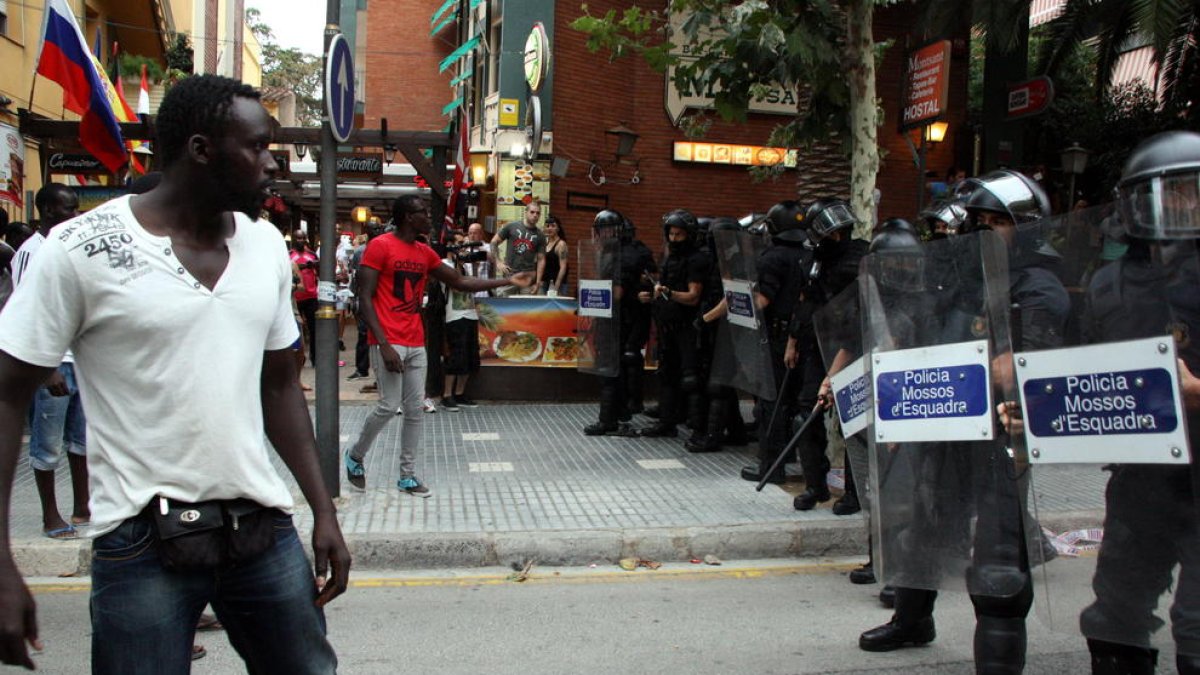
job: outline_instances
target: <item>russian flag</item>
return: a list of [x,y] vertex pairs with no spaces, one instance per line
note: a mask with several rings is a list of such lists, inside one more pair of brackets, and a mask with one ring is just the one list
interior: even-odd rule
[[58,83],[63,88],[63,106],[82,116],[79,142],[111,171],[118,172],[128,161],[126,147],[121,134],[116,110],[121,104],[114,88],[95,57],[87,47],[82,33],[66,0],[47,0],[42,33],[42,41],[36,72]]

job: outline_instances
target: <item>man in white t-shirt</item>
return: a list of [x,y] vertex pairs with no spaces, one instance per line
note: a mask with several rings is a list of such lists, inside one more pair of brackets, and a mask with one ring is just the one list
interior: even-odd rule
[[[8,534],[8,506],[23,414],[30,397],[70,346],[85,377],[79,383],[88,411],[91,512],[95,533],[91,569],[92,670],[97,673],[182,674],[189,672],[196,621],[210,601],[249,672],[335,673],[337,660],[326,637],[322,606],[347,588],[350,558],[319,470],[312,427],[289,348],[298,335],[290,306],[291,269],[280,234],[271,225],[255,221],[278,166],[270,154],[272,123],[253,88],[225,77],[205,75],[183,79],[166,94],[156,119],[156,155],[164,172],[161,184],[146,194],[116,199],[53,229],[6,307],[0,325],[0,532]],[[0,540],[0,661],[32,667],[24,642],[38,648],[35,605],[17,570],[6,538]],[[264,435],[289,468],[312,511],[315,578],[291,520],[292,494],[272,465]],[[216,537],[214,545],[180,546]],[[212,525],[197,538],[197,525]]]
[[[88,502],[88,477],[86,459],[86,422],[73,355],[68,351],[55,371],[34,395],[30,413],[29,463],[34,472],[35,482],[41,504],[43,534],[50,539],[74,539],[78,536],[76,528],[90,521]],[[41,220],[39,230],[26,240],[17,252],[14,261],[14,287],[19,286],[29,277],[31,264],[53,227],[78,215],[78,197],[71,188],[61,183],[49,183],[36,192],[35,201]],[[69,523],[62,516],[57,502],[55,474],[62,461],[65,450],[71,475],[73,508]]]

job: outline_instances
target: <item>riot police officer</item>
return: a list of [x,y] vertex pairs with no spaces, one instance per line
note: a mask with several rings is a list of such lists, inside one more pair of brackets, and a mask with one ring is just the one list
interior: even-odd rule
[[[948,498],[963,504],[973,499],[974,535],[967,584],[976,617],[974,646],[977,673],[1020,673],[1024,667],[1026,640],[1025,618],[1033,602],[1033,589],[1026,540],[1032,523],[1022,504],[1025,489],[1024,474],[1016,469],[1002,442],[978,444],[953,443],[921,450],[928,465],[938,465],[939,455],[950,453],[967,461],[955,465],[970,476],[969,495],[961,492]],[[1069,312],[1069,298],[1050,269],[1055,253],[1045,243],[1024,233],[1036,232],[1032,225],[1050,215],[1049,199],[1036,183],[1018,172],[1004,170],[973,180],[973,189],[965,205],[968,216],[963,234],[992,229],[1003,239],[1009,251],[1010,297],[1018,307],[1014,315],[1017,350],[1053,347],[1061,343],[1061,331]],[[935,634],[933,612],[937,592],[929,589],[898,587],[895,591],[895,614],[890,622],[860,635],[860,648],[869,651],[886,651],[933,641]],[[959,295],[947,295],[952,304],[939,312],[949,335],[987,333],[986,313],[974,291]],[[982,269],[958,269],[942,265],[929,272],[938,279],[933,286],[950,289],[957,284],[949,278],[958,273],[970,278],[976,290],[982,287]],[[979,244],[976,239],[964,237],[937,250],[949,254]],[[970,515],[959,508],[954,521],[942,527],[965,531]],[[962,314],[964,326],[954,329],[954,314]]]
[[[705,388],[704,402],[707,406],[707,413],[704,417],[704,428],[694,429],[694,434],[684,445],[689,452],[699,453],[720,451],[724,445],[744,445],[747,441],[745,426],[740,412],[737,393],[734,388],[717,382],[716,378],[710,377]],[[701,318],[696,322],[700,335],[700,350],[702,362],[706,364],[705,371],[711,374],[713,361],[715,357],[718,326],[716,321],[721,313],[718,307],[724,303],[724,293],[719,265],[716,255],[717,245],[715,239],[715,232],[738,232],[741,228],[737,221],[728,217],[712,218],[705,228],[704,219],[700,219],[706,242],[704,249],[709,258],[709,275],[704,285],[700,304]]]
[[620,242],[613,259],[601,261],[601,274],[613,281],[614,303],[620,307],[617,313],[619,327],[616,345],[605,345],[604,349],[613,349],[618,360],[615,376],[602,378],[599,420],[583,429],[586,435],[622,434],[622,420],[628,419],[630,412],[628,408],[630,380],[639,376],[642,365],[641,347],[646,343],[645,310],[637,298],[639,285],[644,274],[655,271],[657,266],[649,249],[634,237],[633,224],[621,214],[612,210],[603,210],[595,216],[593,228],[597,240],[616,238]]
[[1200,449],[1200,383],[1193,374],[1200,373],[1200,343],[1190,336],[1200,335],[1200,255],[1197,251],[1200,227],[1200,133],[1176,131],[1158,134],[1136,147],[1126,162],[1118,187],[1119,207],[1129,247],[1120,259],[1098,270],[1089,285],[1082,329],[1086,341],[1107,343],[1173,334],[1179,361],[1180,379],[1192,464],[1121,464],[1114,466],[1105,493],[1104,535],[1092,582],[1096,600],[1082,612],[1079,623],[1091,653],[1092,673],[1154,673],[1157,655],[1150,642],[1151,633],[1162,623],[1153,614],[1160,597],[1171,588],[1173,571],[1178,567],[1178,580],[1170,613],[1179,674],[1200,674],[1200,593],[1196,585],[1200,552],[1200,523],[1196,511],[1196,454]]
[[696,247],[699,225],[694,215],[682,208],[664,215],[662,227],[668,251],[662,266],[661,276],[651,291],[641,291],[641,301],[651,303],[658,337],[659,419],[652,426],[638,431],[641,437],[675,437],[680,417],[686,414],[689,427],[696,431],[703,428],[702,388],[706,379],[699,350],[699,331],[696,326],[703,287],[709,276],[709,259]]
[[[789,324],[813,263],[813,251],[805,245],[808,241],[803,207],[795,200],[785,200],[772,206],[764,223],[773,243],[757,259],[758,286],[754,300],[762,310],[770,353],[770,366],[779,389],[774,400],[760,399],[756,405],[756,417],[759,423],[759,452],[757,464],[741,469],[742,479],[758,482],[762,479],[786,444],[789,436],[787,422],[795,415],[797,394],[800,389],[800,375],[792,373],[785,363]],[[782,463],[772,475],[766,476],[769,482],[780,484],[787,480]]]
[[[813,263],[789,326],[789,336],[785,352],[785,362],[801,376],[798,409],[805,414],[817,405],[819,388],[825,376],[825,370],[816,341],[812,314],[856,280],[860,260],[867,252],[868,242],[851,237],[856,222],[846,202],[838,199],[817,199],[806,209],[804,221],[815,244]],[[806,483],[805,492],[795,498],[793,504],[797,510],[812,510],[818,503],[831,499],[827,481],[830,464],[826,452],[826,436],[823,419],[818,418],[800,441],[798,452]],[[845,502],[838,510],[840,515],[847,515],[858,510]]]
[[967,211],[959,200],[946,200],[935,203],[921,213],[921,218],[928,229],[929,239],[939,239],[958,234],[967,220]]

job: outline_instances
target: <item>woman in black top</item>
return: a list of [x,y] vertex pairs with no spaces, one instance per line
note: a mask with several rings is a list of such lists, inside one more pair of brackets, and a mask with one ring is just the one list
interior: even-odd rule
[[540,292],[544,295],[551,291],[558,295],[568,295],[567,283],[568,275],[568,246],[559,219],[554,216],[548,216],[546,220],[546,238],[545,261],[542,286]]

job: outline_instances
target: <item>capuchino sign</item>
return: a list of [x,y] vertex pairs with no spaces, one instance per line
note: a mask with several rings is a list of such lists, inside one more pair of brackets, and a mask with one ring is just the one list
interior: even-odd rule
[[98,159],[88,154],[53,153],[48,160],[48,169],[53,173],[108,173],[108,171]]

